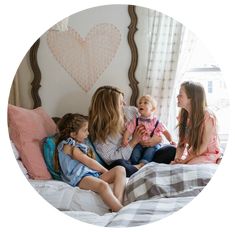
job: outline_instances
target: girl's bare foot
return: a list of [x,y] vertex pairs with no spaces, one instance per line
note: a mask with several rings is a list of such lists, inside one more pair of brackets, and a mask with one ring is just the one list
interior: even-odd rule
[[138,169],[139,169],[145,165],[144,163],[140,163],[136,165],[133,166],[136,167]]

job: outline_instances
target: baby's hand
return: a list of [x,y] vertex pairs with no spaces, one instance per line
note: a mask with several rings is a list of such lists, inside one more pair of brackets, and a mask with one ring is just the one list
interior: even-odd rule
[[174,146],[175,146],[177,145],[178,144],[173,141],[170,141],[169,143]]

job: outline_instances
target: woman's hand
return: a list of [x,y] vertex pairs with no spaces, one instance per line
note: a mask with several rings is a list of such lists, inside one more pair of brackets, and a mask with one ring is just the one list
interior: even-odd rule
[[169,143],[174,146],[177,146],[177,143],[173,141],[170,141]]
[[134,148],[136,144],[137,145],[142,139],[142,138],[146,132],[146,130],[144,126],[145,125],[139,125],[135,130],[132,136],[132,139],[129,141],[129,145]]
[[162,142],[162,138],[159,134],[159,136],[155,135],[153,136],[149,139],[145,141],[141,141],[140,144],[145,147],[151,147],[156,145]]

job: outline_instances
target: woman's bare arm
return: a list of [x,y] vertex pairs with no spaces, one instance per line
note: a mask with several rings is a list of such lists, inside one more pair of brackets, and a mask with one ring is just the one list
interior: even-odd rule
[[129,131],[127,130],[126,130],[123,135],[122,144],[123,146],[127,146],[128,144],[130,135],[131,135]]

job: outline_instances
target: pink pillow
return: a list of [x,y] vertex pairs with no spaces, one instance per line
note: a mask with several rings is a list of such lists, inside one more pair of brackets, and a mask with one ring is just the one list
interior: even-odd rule
[[49,115],[44,111],[42,107],[37,108],[32,110],[14,106],[9,104],[8,107],[8,115],[9,131],[10,137],[13,142],[17,148],[19,152],[22,162],[26,168],[31,178],[36,179],[51,179],[51,175],[47,169],[43,156],[42,151],[42,139],[50,135],[55,134],[57,129],[56,125]]

